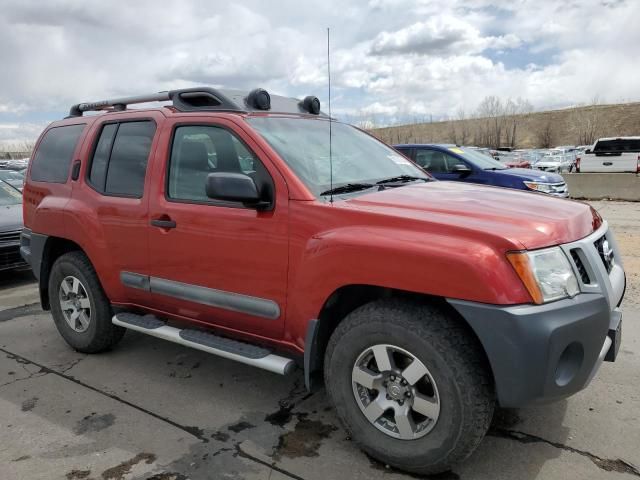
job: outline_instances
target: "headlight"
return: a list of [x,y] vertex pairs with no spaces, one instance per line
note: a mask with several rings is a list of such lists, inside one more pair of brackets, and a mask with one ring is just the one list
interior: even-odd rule
[[568,297],[572,297],[579,293],[579,287],[576,277],[564,252],[558,246],[536,251],[512,253],[506,255],[531,295],[535,303],[540,304]]
[[551,193],[553,190],[551,186],[551,185],[545,183],[533,182],[525,181],[523,182],[528,189],[545,193]]

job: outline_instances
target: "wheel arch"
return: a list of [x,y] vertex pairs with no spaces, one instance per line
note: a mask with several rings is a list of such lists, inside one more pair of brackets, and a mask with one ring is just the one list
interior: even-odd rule
[[331,336],[334,331],[347,315],[359,307],[373,301],[388,298],[399,298],[409,302],[438,307],[447,312],[450,317],[464,327],[467,331],[478,343],[483,354],[487,370],[493,379],[493,372],[485,349],[478,336],[468,323],[443,297],[371,285],[359,284],[343,286],[337,289],[326,299],[317,318],[309,321],[305,338],[304,361],[304,368],[305,384],[308,390],[313,391],[322,384],[322,371],[324,364],[324,355]]
[[52,267],[57,258],[67,253],[74,251],[80,251],[86,254],[80,245],[70,240],[59,237],[48,237],[42,250],[39,275],[38,274],[40,300],[43,310],[50,310],[50,305],[48,291],[48,285]]

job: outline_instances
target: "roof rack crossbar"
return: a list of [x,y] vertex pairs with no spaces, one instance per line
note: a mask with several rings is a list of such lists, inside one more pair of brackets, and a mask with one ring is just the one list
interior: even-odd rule
[[[159,92],[152,94],[128,97],[92,102],[81,103],[73,105],[70,110],[69,117],[75,117],[82,116],[83,112],[92,111],[98,111],[112,109],[118,111],[126,110],[127,105],[153,102],[172,101],[174,107],[181,111],[208,110],[245,111],[242,107],[215,89],[208,87],[201,87]],[[208,105],[199,105],[193,103],[195,98],[203,99],[209,103]]]

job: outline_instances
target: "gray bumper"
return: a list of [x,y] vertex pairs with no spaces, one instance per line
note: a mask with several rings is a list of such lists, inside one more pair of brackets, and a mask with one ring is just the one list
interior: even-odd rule
[[610,352],[611,348],[619,348],[619,330],[613,343],[608,337],[617,330],[621,315],[617,308],[612,311],[605,295],[595,294],[581,294],[572,299],[562,300],[543,305],[524,305],[504,307],[449,299],[449,303],[461,314],[478,336],[485,350],[493,372],[499,404],[503,407],[519,407],[531,403],[557,400],[571,395],[586,387],[607,355],[615,357],[615,352]]

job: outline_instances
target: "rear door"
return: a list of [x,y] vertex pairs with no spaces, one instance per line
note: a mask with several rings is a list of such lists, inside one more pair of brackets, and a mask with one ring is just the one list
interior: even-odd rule
[[163,116],[154,111],[140,116],[110,114],[94,124],[86,150],[80,157],[85,166],[80,170],[83,181],[75,181],[72,201],[65,210],[68,218],[68,237],[83,246],[93,263],[110,300],[114,303],[127,303],[140,304],[148,301],[149,294],[143,290],[125,288],[121,278],[126,271],[146,272],[148,268],[148,224],[147,165],[157,142],[157,132]]
[[[177,317],[272,338],[280,338],[283,330],[287,283],[288,257],[288,191],[284,180],[252,138],[238,125],[227,119],[213,121],[211,117],[189,117],[188,123],[184,120],[169,120],[162,132],[162,146],[167,149],[156,157],[159,161],[154,169],[149,220],[150,281],[153,308]],[[275,207],[269,211],[259,211],[235,202],[214,201],[206,196],[205,187],[207,175],[213,172],[232,172],[252,177],[260,189],[270,189],[275,197]]]

